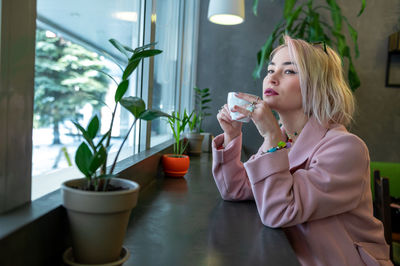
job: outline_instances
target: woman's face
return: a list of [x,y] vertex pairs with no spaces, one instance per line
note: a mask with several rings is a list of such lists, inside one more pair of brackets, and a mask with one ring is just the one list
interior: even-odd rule
[[297,68],[294,62],[290,59],[289,52],[287,47],[284,47],[276,52],[268,66],[268,71],[266,76],[263,81],[263,98],[267,103],[271,109],[275,110],[281,113],[296,111],[302,111],[302,99],[299,78]]

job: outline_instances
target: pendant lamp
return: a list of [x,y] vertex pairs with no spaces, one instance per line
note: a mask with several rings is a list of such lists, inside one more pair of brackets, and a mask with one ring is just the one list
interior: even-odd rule
[[245,17],[245,9],[244,0],[210,0],[209,4],[208,13],[208,19],[212,22],[217,24],[228,25],[234,25],[239,24],[243,22]]

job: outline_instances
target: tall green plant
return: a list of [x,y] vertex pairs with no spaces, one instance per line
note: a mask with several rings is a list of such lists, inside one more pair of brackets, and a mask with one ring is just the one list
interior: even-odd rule
[[[282,42],[281,36],[285,33],[292,37],[306,40],[310,42],[316,42],[323,41],[331,47],[336,47],[339,54],[343,61],[346,57],[348,61],[348,81],[350,86],[353,91],[360,86],[360,80],[356,71],[350,49],[343,31],[343,24],[346,25],[354,46],[355,58],[359,57],[358,38],[358,33],[351,25],[346,17],[342,15],[341,9],[335,0],[326,0],[326,5],[315,5],[313,0],[285,0],[283,18],[275,25],[274,29],[257,55],[257,66],[253,73],[253,78],[260,78],[260,73],[275,45],[278,41]],[[320,10],[328,10],[331,16],[331,21],[328,23],[321,17]],[[361,8],[357,16],[362,14],[366,5],[366,0],[361,0]],[[253,13],[257,15],[258,0],[253,0]]]
[[194,132],[198,133],[200,132],[199,125],[200,119],[199,121],[200,116],[196,114],[195,109],[192,113],[192,119],[188,121],[189,128],[190,132]]
[[[115,104],[111,120],[108,131],[103,135],[96,144],[95,139],[99,133],[100,123],[97,115],[92,118],[86,129],[77,122],[74,122],[75,125],[85,138],[78,148],[75,155],[75,161],[78,168],[85,176],[87,180],[87,185],[84,189],[97,191],[106,189],[110,178],[115,176],[113,173],[118,158],[123,146],[136,122],[141,119],[149,121],[159,117],[169,117],[169,115],[158,110],[146,109],[145,103],[141,98],[132,96],[124,97],[129,85],[129,77],[137,67],[142,59],[160,54],[163,51],[151,48],[155,43],[142,46],[135,49],[122,45],[116,40],[110,39],[111,44],[123,54],[126,56],[127,60],[125,67],[120,66],[122,72],[122,78],[120,82],[116,82],[110,75],[109,77],[117,84],[117,89],[114,96]],[[131,125],[119,148],[115,158],[107,173],[107,161],[114,120],[117,108],[119,104],[127,110],[134,116],[134,120]]]
[[184,131],[190,120],[193,114],[193,111],[189,116],[186,111],[185,109],[182,117],[180,113],[178,112],[180,111],[172,112],[171,116],[168,117],[168,122],[171,128],[175,142],[174,146],[174,154],[179,155],[177,156],[182,155],[185,150],[188,143],[187,141],[186,145],[182,139],[181,141],[181,135]]
[[206,117],[211,115],[212,114],[207,112],[207,109],[211,108],[209,106],[210,101],[211,103],[210,91],[209,93],[209,88],[200,89],[196,87],[194,88],[195,94],[195,108],[197,115],[195,127],[196,128],[198,132],[203,132],[202,125],[203,122]]

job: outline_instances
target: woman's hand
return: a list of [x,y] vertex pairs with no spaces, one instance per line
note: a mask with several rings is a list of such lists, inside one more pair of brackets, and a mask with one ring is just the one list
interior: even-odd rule
[[231,119],[230,112],[227,104],[225,104],[219,111],[217,115],[217,119],[221,127],[224,132],[224,147],[226,147],[231,140],[232,140],[241,134],[242,123]]
[[276,146],[279,141],[283,141],[284,139],[277,121],[271,110],[266,102],[262,100],[258,97],[244,93],[237,93],[236,96],[249,102],[253,104],[247,107],[243,107],[235,105],[232,111],[236,111],[244,115],[237,119],[241,119],[244,117],[250,117],[259,131],[260,135],[264,138],[267,150],[268,149],[273,146]]

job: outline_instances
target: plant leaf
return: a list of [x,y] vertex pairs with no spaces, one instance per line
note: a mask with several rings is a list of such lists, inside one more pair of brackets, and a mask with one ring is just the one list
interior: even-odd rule
[[284,10],[283,15],[285,19],[288,19],[297,0],[285,0],[284,5]]
[[77,122],[73,122],[74,124],[82,134],[82,135],[84,138],[92,148],[95,152],[95,147],[92,141],[92,139],[88,132]]
[[154,42],[147,44],[140,47],[137,47],[134,51],[134,53],[136,53],[151,47],[151,46],[155,46],[157,43],[158,42]]
[[332,20],[334,25],[334,29],[339,32],[341,31],[342,27],[342,16],[340,8],[337,4],[335,0],[326,0],[326,1],[330,7],[331,15]]
[[349,85],[352,91],[354,92],[356,89],[360,87],[361,83],[357,73],[353,64],[351,60],[349,60],[349,66],[348,73]]
[[118,87],[115,94],[115,102],[118,103],[122,97],[123,97],[127,90],[129,86],[129,80],[123,80],[118,86]]
[[[97,69],[93,69],[93,70],[101,73],[105,75],[111,79],[111,81],[112,79],[114,83],[118,85],[118,83],[111,75],[104,71]],[[122,70],[122,69],[120,66],[121,70]]]
[[87,133],[91,140],[93,140],[96,136],[98,132],[99,128],[99,120],[97,116],[98,115],[95,115],[90,122],[87,129]]
[[252,74],[253,78],[255,79],[260,78],[260,74],[264,64],[272,51],[273,43],[276,41],[277,37],[277,33],[282,25],[283,21],[282,19],[275,27],[274,30],[269,36],[266,42],[258,53],[257,56],[257,62],[258,64]]
[[96,150],[101,144],[102,146],[102,142],[107,138],[110,133],[110,131],[107,132],[107,133],[103,135],[101,139],[98,143],[96,147]]
[[256,17],[257,16],[257,12],[259,0],[254,0],[253,3],[253,8],[252,6],[253,13]]
[[144,111],[140,114],[139,118],[148,121],[150,121],[160,117],[170,117],[170,115],[159,110],[149,109]]
[[127,79],[136,68],[140,62],[141,59],[148,57],[154,56],[158,54],[162,53],[162,50],[154,49],[150,49],[152,50],[142,50],[144,51],[137,50],[140,52],[135,52],[129,60],[128,66],[126,68],[123,74],[123,80]]
[[354,44],[355,56],[356,58],[359,57],[358,39],[358,34],[357,32],[351,25],[348,21],[346,17],[343,17],[347,25],[349,32]]
[[300,5],[290,16],[288,16],[287,20],[287,24],[286,28],[289,32],[291,35],[291,29],[294,22],[295,21],[296,21],[300,14],[302,10],[305,5]]
[[124,45],[123,45],[116,40],[114,39],[109,39],[109,42],[118,50],[122,53],[129,59],[130,55],[129,54],[124,47]]
[[204,99],[206,100],[202,100],[201,103],[204,104],[208,102],[211,102],[211,99]]
[[89,168],[92,157],[93,156],[89,148],[86,143],[82,142],[78,148],[75,155],[75,162],[80,171],[88,178],[90,178],[92,173],[90,172]]
[[363,12],[366,6],[366,0],[361,0],[362,5],[360,10],[357,16],[360,16]]
[[144,50],[136,53],[131,56],[130,61],[138,59],[143,59],[145,58],[154,56],[159,54],[162,53],[162,50],[154,49],[150,49],[152,50]]
[[132,96],[127,96],[129,97],[125,97],[120,100],[120,104],[131,113],[133,114],[135,118],[139,118],[140,114],[145,110],[145,103],[141,98]]
[[305,39],[304,36],[304,34],[306,30],[306,26],[308,25],[306,20],[304,20],[300,25],[300,27],[296,36],[295,34],[296,39],[297,38]]
[[339,53],[341,57],[343,57],[346,51],[345,51],[347,44],[346,46],[345,36],[339,32],[333,31],[333,35],[336,37],[337,41],[337,45],[338,53]]
[[253,77],[256,78],[260,78],[260,74],[266,58],[271,52],[273,43],[276,39],[274,35],[272,34],[271,34],[262,48],[258,55],[258,65],[254,71],[253,72]]
[[139,64],[141,59],[139,57],[138,59],[132,60],[130,60],[128,64],[123,73],[122,79],[125,80],[129,78],[129,77],[132,73],[137,67]]
[[90,161],[89,167],[89,171],[93,172],[92,173],[96,172],[96,171],[100,166],[104,164],[107,158],[107,154],[106,150],[102,144],[98,151],[94,154]]

